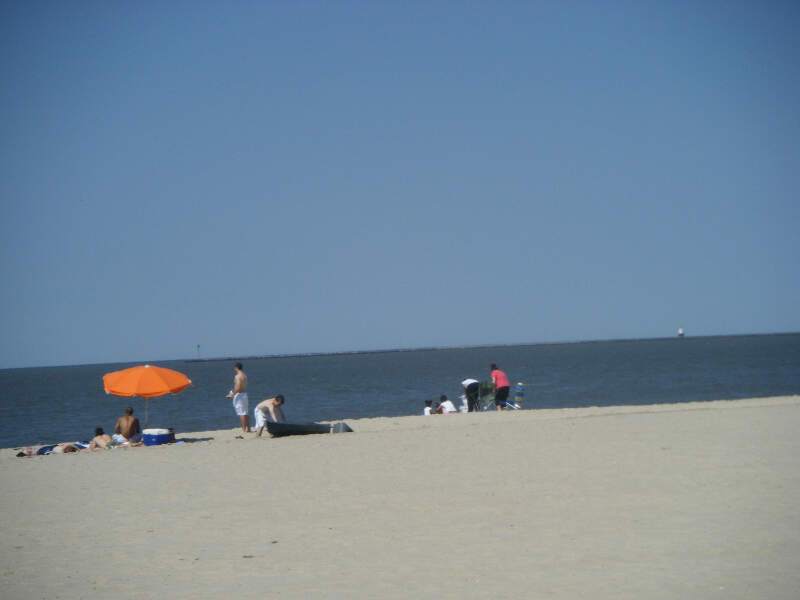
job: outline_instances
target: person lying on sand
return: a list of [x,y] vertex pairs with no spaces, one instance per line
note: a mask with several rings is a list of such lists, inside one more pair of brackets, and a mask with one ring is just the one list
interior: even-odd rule
[[81,450],[82,448],[71,442],[63,442],[55,445],[47,445],[40,448],[34,453],[30,447],[26,448],[26,450],[16,454],[17,457],[26,457],[53,454],[73,453]]
[[53,454],[74,453],[80,451],[81,448],[72,443],[68,442],[64,442],[56,445],[51,451],[52,455]]
[[276,412],[285,423],[286,419],[281,407],[284,403],[284,399],[283,395],[279,394],[274,397],[266,399],[261,402],[255,407],[254,412],[256,427],[256,435],[260,437],[267,422],[267,413],[268,411],[273,422],[279,422],[276,416]]
[[113,441],[110,435],[104,433],[103,429],[99,427],[95,429],[95,437],[91,441],[89,445],[89,450],[93,451],[97,449],[109,449],[112,445]]

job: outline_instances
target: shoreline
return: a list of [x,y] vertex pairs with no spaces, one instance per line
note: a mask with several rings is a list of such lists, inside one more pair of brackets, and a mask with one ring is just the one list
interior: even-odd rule
[[177,434],[186,443],[19,459],[8,448],[0,452],[0,559],[0,583],[7,598],[165,597],[310,598],[457,598],[462,599],[552,597],[608,600],[685,598],[790,599],[800,587],[800,514],[796,509],[800,493],[800,395],[665,405],[557,409],[345,420],[355,433],[237,439],[238,429]]
[[[720,408],[736,408],[800,404],[800,395],[789,396],[762,397],[678,403],[557,408],[526,409],[519,411],[505,411],[499,414],[492,410],[473,413],[456,413],[449,415],[432,415],[433,420],[439,417],[455,418],[480,419],[483,414],[489,418],[512,418],[523,415],[533,421],[560,419],[570,419],[631,414],[651,414],[681,411],[710,410]],[[320,420],[319,423],[345,422],[356,432],[369,432],[382,430],[390,424],[397,430],[426,428],[436,424],[422,415],[403,415],[405,416],[371,417],[356,419]],[[140,448],[155,448],[185,444],[242,441],[239,437],[244,435],[243,439],[259,439],[254,433],[243,434],[238,426],[229,429],[209,430],[175,433],[175,443]],[[0,459],[11,457],[17,458],[16,453],[29,447],[36,449],[44,445],[38,444],[16,446],[0,448]],[[271,439],[266,429],[260,439]],[[129,450],[134,448],[121,447],[114,450]],[[73,442],[82,440],[60,440],[64,442]],[[419,423],[418,418],[426,419]],[[450,427],[457,423],[448,423]],[[292,436],[301,438],[306,436]],[[86,453],[82,451],[74,454]]]

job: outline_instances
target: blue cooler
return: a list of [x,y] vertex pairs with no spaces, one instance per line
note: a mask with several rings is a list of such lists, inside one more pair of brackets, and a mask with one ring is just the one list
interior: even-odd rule
[[170,431],[167,429],[144,429],[142,433],[142,438],[145,446],[151,446],[165,444],[170,441]]

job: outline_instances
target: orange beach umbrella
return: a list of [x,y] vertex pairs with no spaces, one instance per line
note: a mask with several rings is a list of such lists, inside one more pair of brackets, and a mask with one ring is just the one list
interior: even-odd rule
[[[168,394],[175,394],[183,390],[191,384],[191,380],[182,373],[170,369],[149,365],[142,365],[110,373],[103,376],[104,388],[107,394],[129,397],[140,396],[148,400],[152,397],[156,397]],[[147,423],[148,403],[146,401],[145,424]]]

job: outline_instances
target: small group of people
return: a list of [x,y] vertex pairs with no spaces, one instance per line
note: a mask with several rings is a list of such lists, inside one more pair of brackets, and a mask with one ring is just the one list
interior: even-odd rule
[[102,427],[96,428],[94,437],[89,444],[88,450],[107,449],[118,446],[143,446],[142,431],[138,418],[133,417],[133,407],[127,407],[124,414],[117,420],[112,435],[105,433]]
[[[248,397],[247,393],[248,379],[241,362],[237,362],[234,367],[235,372],[232,390],[225,396],[231,400],[233,408],[240,421],[243,434],[252,432],[248,412]],[[268,420],[275,422],[286,421],[282,408],[286,400],[281,393],[275,396],[263,400],[254,407],[254,417],[257,436],[261,436]],[[490,375],[494,390],[494,397],[495,409],[501,411],[506,409],[510,386],[509,377],[493,362],[490,367]],[[473,412],[479,410],[479,401],[480,383],[477,379],[467,378],[460,383],[462,387],[466,401],[466,412]],[[432,400],[426,400],[423,415],[459,413],[459,411],[453,403],[446,395],[442,394],[434,408]]]
[[[499,369],[493,362],[490,367],[490,375],[494,390],[494,397],[495,409],[499,411],[506,410],[510,387],[510,382],[506,373]],[[480,382],[472,378],[467,378],[461,382],[463,393],[466,400],[466,412],[473,412],[479,410]],[[441,414],[446,414],[458,412],[452,401],[448,400],[446,395],[441,395],[438,404],[433,408],[431,399],[425,401],[424,415]]]
[[[241,422],[242,433],[251,433],[248,411],[248,398],[247,391],[248,379],[241,362],[236,362],[235,367],[234,386],[227,396],[231,399],[234,410]],[[261,437],[269,417],[275,423],[279,417],[281,421],[286,421],[282,408],[285,402],[285,398],[281,393],[263,400],[254,407],[254,418],[256,429],[256,436]]]
[[[48,447],[48,453],[70,453],[85,449],[94,450],[112,448],[118,446],[143,446],[141,427],[138,418],[133,416],[133,407],[128,407],[116,423],[112,435],[106,434],[101,427],[95,429],[94,436],[88,444],[65,442]],[[241,362],[237,362],[235,366],[234,387],[226,397],[231,399],[234,410],[240,421],[242,433],[252,433],[248,412],[248,398],[247,391],[248,379]],[[257,436],[261,436],[268,420],[275,422],[286,420],[283,410],[285,399],[281,393],[273,397],[264,399],[254,407],[255,432]],[[494,400],[496,411],[505,410],[509,394],[510,383],[507,375],[492,362],[490,374],[494,389]],[[461,384],[466,402],[466,412],[472,412],[479,410],[480,383],[477,379],[467,378]],[[425,400],[424,415],[458,413],[458,409],[446,395],[442,394],[434,408],[432,400]],[[33,453],[29,448],[27,452],[21,452],[16,456],[29,456]]]
[[439,401],[435,407],[432,406],[432,400],[426,400],[423,415],[458,413],[458,411],[453,402],[444,394],[440,396]]
[[[124,415],[117,420],[112,435],[105,433],[102,427],[97,427],[94,431],[94,436],[90,442],[64,442],[53,445],[44,446],[38,450],[36,454],[59,454],[72,453],[87,449],[91,451],[102,449],[108,449],[119,446],[143,446],[141,427],[138,418],[133,416],[133,407],[127,407]],[[17,453],[18,457],[33,455],[32,449],[28,448],[25,452]]]

